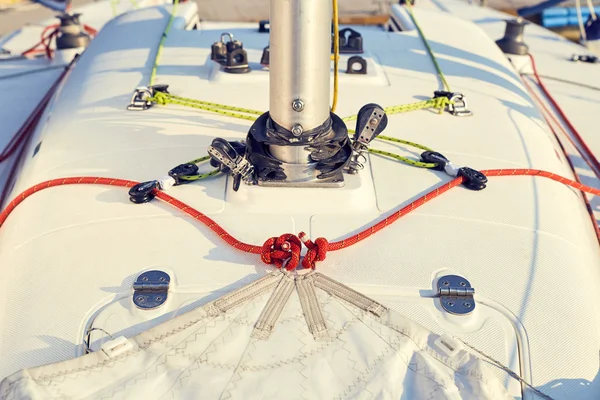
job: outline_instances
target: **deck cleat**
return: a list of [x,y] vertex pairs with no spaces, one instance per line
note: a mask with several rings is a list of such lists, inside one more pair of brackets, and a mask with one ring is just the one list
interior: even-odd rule
[[155,196],[155,191],[160,189],[160,184],[158,180],[149,181],[140,183],[132,187],[129,191],[130,201],[136,204],[146,203],[152,200]]
[[471,116],[474,114],[468,108],[467,99],[462,93],[445,91],[434,91],[434,98],[445,97],[453,104],[447,104],[446,109],[451,115],[462,117],[467,116]]
[[478,171],[468,167],[463,167],[458,170],[458,176],[464,178],[462,185],[471,190],[476,190],[476,191],[484,189],[486,186],[487,181],[487,177],[482,173]]
[[175,180],[175,186],[191,182],[191,180],[181,179],[181,177],[186,176],[194,175],[198,174],[199,168],[196,164],[190,163],[181,164],[170,170],[167,174]]
[[149,108],[154,104],[153,100],[152,100],[156,92],[168,93],[168,85],[164,84],[158,84],[160,85],[146,86],[140,86],[136,88],[131,98],[130,104],[127,107],[128,110],[133,111],[141,111],[145,110]]

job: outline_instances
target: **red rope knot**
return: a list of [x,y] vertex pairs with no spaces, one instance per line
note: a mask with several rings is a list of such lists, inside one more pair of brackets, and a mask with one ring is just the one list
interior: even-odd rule
[[317,261],[321,261],[325,260],[326,256],[329,246],[327,239],[320,237],[313,242],[308,238],[304,232],[300,232],[299,237],[307,248],[308,250],[302,262],[303,267],[307,269],[315,269]]
[[299,263],[301,248],[302,245],[299,238],[292,234],[284,234],[278,237],[273,237],[266,240],[262,247],[261,258],[264,263],[269,264],[274,264],[280,269],[285,266],[286,270],[291,271],[295,270]]

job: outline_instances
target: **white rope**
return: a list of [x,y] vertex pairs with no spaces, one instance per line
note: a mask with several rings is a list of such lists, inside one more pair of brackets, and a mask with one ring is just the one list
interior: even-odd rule
[[582,42],[583,41],[587,41],[587,37],[585,31],[584,25],[581,12],[581,5],[580,0],[576,0],[576,6],[578,23],[581,37]]
[[594,7],[592,1],[593,0],[587,0],[587,5],[592,19],[594,22],[597,18]]
[[522,384],[526,386],[530,389],[537,395],[547,400],[553,400],[553,398],[542,392],[536,388],[515,372],[497,360],[467,343],[461,339],[457,338],[459,340],[465,345],[472,350],[478,354],[483,357],[490,363],[505,372],[514,379],[518,381]]

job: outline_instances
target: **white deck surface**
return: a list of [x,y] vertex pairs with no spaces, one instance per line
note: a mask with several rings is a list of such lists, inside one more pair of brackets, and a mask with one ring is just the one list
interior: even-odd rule
[[[455,334],[521,373],[536,386],[556,399],[597,399],[600,392],[598,369],[600,262],[598,244],[579,193],[546,179],[525,177],[491,177],[487,188],[479,193],[457,187],[372,237],[343,251],[331,252],[317,270],[357,289],[435,331]],[[89,186],[53,188],[36,194],[17,208],[0,231],[0,328],[0,378],[26,367],[68,359],[81,353],[83,332],[94,314],[117,299],[130,296],[133,277],[146,268],[164,268],[173,272],[180,290],[205,303],[219,291],[229,291],[268,272],[257,256],[235,251],[203,227],[158,201],[141,206],[129,203],[126,189]],[[146,180],[159,178],[176,165],[205,154],[207,146],[215,136],[243,140],[251,123],[168,105],[137,113],[124,111],[134,87],[147,82],[157,43],[167,20],[166,10],[145,9],[117,18],[94,40],[74,70],[52,111],[50,120],[35,136],[13,195],[48,178],[85,175]],[[391,116],[385,134],[426,144],[457,163],[479,169],[506,168],[539,168],[570,177],[570,170],[522,83],[502,54],[481,29],[444,13],[417,9],[418,16],[453,90],[467,94],[474,117],[460,118],[423,111]],[[209,215],[241,241],[261,245],[266,238],[288,232],[306,231],[313,239],[321,235],[331,241],[346,237],[445,181],[445,174],[415,168],[374,156],[361,174],[347,177],[345,189],[281,189],[243,186],[236,194],[224,177],[173,188],[168,193]],[[269,36],[257,33],[255,24],[204,23],[199,31],[173,31],[168,37],[158,74],[158,83],[168,83],[172,94],[263,110],[268,108],[267,72],[256,70],[246,75],[228,75],[216,70],[209,59],[210,45],[226,30],[244,42],[254,69]],[[439,86],[431,63],[416,32],[388,33],[375,28],[360,28],[374,71],[368,77],[341,75],[339,116],[353,115],[364,103],[375,102],[388,106],[428,99]],[[461,274],[472,282],[481,305],[473,317],[449,318],[429,298],[435,277],[447,272]],[[377,141],[376,148],[399,151],[398,147]],[[41,143],[40,151],[32,158],[32,149]]]

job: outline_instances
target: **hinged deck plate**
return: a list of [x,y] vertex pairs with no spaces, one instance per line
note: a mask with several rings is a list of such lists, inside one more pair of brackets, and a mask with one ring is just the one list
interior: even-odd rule
[[469,281],[460,276],[454,275],[447,275],[439,278],[437,283],[438,293],[440,297],[440,301],[443,309],[451,314],[462,315],[468,315],[475,309],[475,302],[473,297],[475,290],[471,285]]
[[139,275],[133,285],[134,292],[133,297],[134,304],[139,308],[145,310],[155,309],[163,305],[167,299],[170,282],[170,276],[165,272],[157,270],[150,270]]

